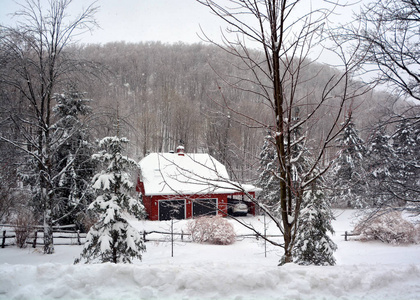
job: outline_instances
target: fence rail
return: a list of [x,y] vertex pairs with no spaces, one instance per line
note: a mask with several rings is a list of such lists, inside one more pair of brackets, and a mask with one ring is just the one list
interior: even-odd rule
[[[83,244],[86,238],[86,233],[81,233],[77,230],[67,230],[67,228],[75,228],[75,225],[69,225],[65,226],[54,226],[53,231],[54,245],[79,245]],[[145,242],[169,242],[174,241],[175,237],[179,237],[178,241],[185,242],[191,242],[190,233],[181,232],[159,231],[151,230],[153,231],[142,231],[143,238]],[[5,248],[7,246],[16,245],[15,240],[16,236],[15,232],[16,226],[6,224],[4,225],[0,224],[0,228],[2,228],[1,248]],[[31,245],[34,249],[39,245],[43,245],[43,231],[41,230],[42,226],[33,226],[34,229],[28,237],[25,243]],[[252,233],[254,234],[246,234],[236,235],[236,239],[243,239],[247,238],[260,239],[258,234]],[[282,235],[264,235],[268,238],[282,237]],[[11,228],[11,230],[7,230],[3,228]],[[12,243],[7,241],[13,239]],[[164,237],[166,236],[170,237],[170,239]],[[66,241],[70,240],[70,242]]]
[[[0,224],[0,228],[2,228],[1,241],[1,248],[5,248],[5,246],[10,246],[16,244],[16,230],[28,230],[30,233],[26,239],[25,243],[31,245],[34,249],[38,245],[43,245],[44,243],[42,226],[32,226],[29,228],[21,227],[8,224]],[[83,244],[86,237],[86,233],[82,233],[78,230],[66,230],[69,228],[75,228],[75,225],[67,225],[63,226],[53,226],[53,236],[55,245],[79,245]]]
[[143,231],[142,234],[143,234],[143,238],[145,242],[152,241],[156,241],[163,242],[168,241],[164,239],[148,238],[146,237],[149,235],[156,234],[172,236],[180,236],[182,242],[187,242],[187,240],[184,240],[185,235],[186,236],[190,236],[192,234],[186,233],[185,234],[182,230],[179,234],[179,232],[173,232],[155,231]]
[[[157,235],[170,236],[179,236],[181,241],[184,242],[189,242],[192,240],[186,240],[185,237],[188,237],[192,235],[190,233],[186,233],[182,231],[180,232],[175,232],[153,231],[143,231],[142,234],[143,234],[143,238],[145,242],[154,241],[165,242],[169,242],[172,240],[161,238],[147,238],[148,235],[157,234]],[[238,239],[243,239],[247,238],[260,239],[260,235],[254,233],[252,234],[246,234],[236,235],[237,240]],[[283,235],[265,235],[265,237],[269,238],[278,237],[283,237]]]
[[359,233],[345,231],[345,233],[341,236],[344,236],[345,241],[348,241],[348,237],[353,236],[358,236],[361,234]]

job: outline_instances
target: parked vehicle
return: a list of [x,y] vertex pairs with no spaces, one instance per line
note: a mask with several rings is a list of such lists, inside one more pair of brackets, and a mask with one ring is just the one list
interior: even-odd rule
[[248,207],[243,201],[237,200],[229,200],[228,203],[228,214],[234,216],[246,216],[248,212]]

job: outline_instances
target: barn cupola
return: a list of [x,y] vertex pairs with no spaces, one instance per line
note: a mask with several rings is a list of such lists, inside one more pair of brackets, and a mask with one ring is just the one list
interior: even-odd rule
[[185,152],[185,150],[184,146],[180,146],[182,145],[178,146],[176,149],[176,153],[179,155],[177,156],[184,156]]

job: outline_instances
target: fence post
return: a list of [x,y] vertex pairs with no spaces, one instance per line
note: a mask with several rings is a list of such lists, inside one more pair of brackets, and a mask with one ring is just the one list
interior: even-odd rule
[[143,238],[144,242],[147,242],[146,237],[146,232],[144,229],[143,234]]
[[174,218],[171,218],[171,257],[175,256],[174,255],[174,237],[173,226],[173,222]]
[[36,248],[37,233],[39,231],[35,230],[33,244],[33,246],[31,247]]
[[5,246],[6,234],[6,230],[3,230],[3,233],[2,244],[1,248],[4,248]]
[[183,230],[181,230],[181,240],[183,243],[183,234],[184,236]]
[[345,231],[345,241],[348,241],[348,233],[349,232]]
[[80,230],[77,230],[77,241],[79,245],[81,245],[80,236]]

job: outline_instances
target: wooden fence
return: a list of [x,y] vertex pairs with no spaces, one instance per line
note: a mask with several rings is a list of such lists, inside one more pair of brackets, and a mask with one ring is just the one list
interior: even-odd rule
[[[86,233],[80,233],[80,231],[74,229],[70,230],[71,228],[75,228],[75,225],[68,225],[66,226],[54,226],[53,231],[54,245],[82,245],[85,241],[86,237]],[[156,242],[172,242],[176,241],[187,242],[191,242],[190,238],[191,234],[183,232],[147,231],[143,231],[142,234],[145,242],[155,241]],[[1,240],[1,248],[7,246],[16,245],[16,241],[15,226],[7,224],[2,226],[0,223],[0,230],[2,231]],[[42,226],[34,226],[29,236],[26,240],[26,244],[28,244],[35,248],[39,245],[43,245],[43,233]],[[244,234],[235,236],[238,239],[252,238],[258,240],[260,237],[256,234]],[[281,235],[266,235],[266,237],[281,237]]]
[[[54,245],[80,245],[84,243],[86,237],[86,233],[80,233],[80,231],[75,229],[76,225],[68,225],[64,226],[53,226],[53,231]],[[0,226],[2,232],[1,237],[1,248],[12,245],[16,245],[16,234],[14,225],[5,224]],[[30,233],[26,240],[26,244],[30,244],[34,249],[38,245],[43,245],[44,243],[42,226],[33,226],[29,229]]]
[[357,233],[345,231],[345,234],[341,236],[344,236],[345,241],[348,241],[349,240],[348,237],[353,236],[359,236],[360,234],[361,233]]
[[[142,232],[143,236],[143,240],[146,242],[153,241],[165,242],[171,240],[166,239],[165,236],[172,238],[170,239],[175,241],[175,237],[179,237],[182,242],[187,242],[189,241],[185,239],[186,236],[190,236],[191,235],[182,231],[180,233],[178,232],[170,232],[156,231],[152,231],[146,232],[148,231],[144,231]],[[148,234],[149,235],[153,236],[151,238],[147,238]],[[157,237],[160,235],[164,236],[161,238]]]
[[[180,232],[174,232],[154,231],[143,231],[142,234],[143,234],[143,238],[145,242],[153,241],[160,242],[170,242],[173,240],[175,240],[183,242],[191,242],[191,238],[187,238],[191,236],[191,234],[190,233],[186,233],[182,231]],[[236,238],[242,240],[246,238],[260,239],[260,236],[254,233],[255,234],[248,234],[236,235]],[[269,237],[282,237],[282,235],[266,235],[267,239]],[[152,236],[149,239],[148,236]]]

